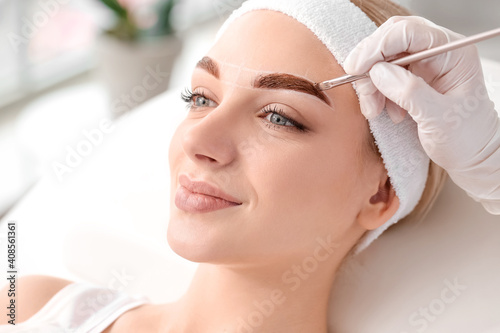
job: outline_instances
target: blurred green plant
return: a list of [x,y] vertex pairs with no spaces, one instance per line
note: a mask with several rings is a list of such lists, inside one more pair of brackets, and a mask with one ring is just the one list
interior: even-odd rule
[[174,29],[172,25],[171,13],[178,0],[133,0],[99,0],[105,5],[114,13],[116,20],[115,24],[111,28],[106,31],[107,34],[112,35],[120,39],[132,41],[144,38],[169,35],[173,33]]

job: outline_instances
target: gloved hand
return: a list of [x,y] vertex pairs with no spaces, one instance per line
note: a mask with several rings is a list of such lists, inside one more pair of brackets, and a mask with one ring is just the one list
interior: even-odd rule
[[465,47],[411,64],[407,69],[385,62],[402,56],[438,46],[462,37],[462,36],[420,17],[393,17],[381,26],[354,49],[344,62],[344,70],[349,74],[361,74],[369,71],[370,79],[361,80],[356,82],[363,114],[369,119],[380,113],[385,106],[394,123],[402,120],[407,112],[416,121],[420,140],[426,152],[433,161],[445,169],[456,184],[462,188],[474,199],[481,202],[490,213],[500,214],[500,120],[493,103],[488,96],[476,46]]

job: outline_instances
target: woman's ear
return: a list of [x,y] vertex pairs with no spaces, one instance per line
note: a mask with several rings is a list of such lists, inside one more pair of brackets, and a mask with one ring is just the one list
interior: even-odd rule
[[358,223],[364,228],[368,230],[372,230],[382,225],[394,215],[399,207],[399,199],[396,195],[395,191],[390,182],[390,178],[386,175],[379,181],[377,192],[367,199],[357,217]]

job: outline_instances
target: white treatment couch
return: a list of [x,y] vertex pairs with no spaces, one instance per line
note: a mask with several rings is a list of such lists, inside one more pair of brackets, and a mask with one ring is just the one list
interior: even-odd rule
[[[18,264],[20,275],[47,274],[78,281],[88,281],[132,294],[147,294],[155,303],[176,300],[186,289],[197,265],[180,258],[169,249],[166,240],[169,206],[168,145],[175,126],[184,116],[186,111],[179,97],[180,89],[175,89],[160,96],[120,119],[111,132],[105,135],[102,143],[92,151],[72,173],[64,175],[61,183],[53,171],[48,170],[41,181],[28,193],[0,223],[1,234],[5,235],[7,221],[16,221],[18,228]],[[500,217],[489,214],[449,180],[438,201],[426,219],[420,224],[398,224],[392,227],[341,271],[334,287],[330,324],[334,333],[389,333],[500,332]],[[497,106],[500,107],[500,64],[484,61],[486,77]],[[4,259],[0,266],[6,272]],[[88,129],[98,128],[96,123]]]

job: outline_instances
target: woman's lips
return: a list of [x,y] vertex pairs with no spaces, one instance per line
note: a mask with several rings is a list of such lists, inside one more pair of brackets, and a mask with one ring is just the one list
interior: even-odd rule
[[176,192],[175,201],[175,205],[180,209],[187,212],[198,213],[204,213],[239,205],[242,204],[237,199],[225,193],[221,190],[207,183],[200,181],[192,181],[185,175],[179,175],[179,182],[180,185]]

